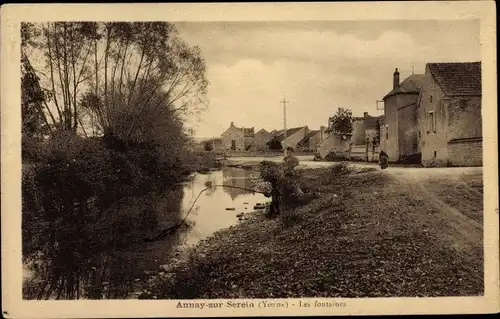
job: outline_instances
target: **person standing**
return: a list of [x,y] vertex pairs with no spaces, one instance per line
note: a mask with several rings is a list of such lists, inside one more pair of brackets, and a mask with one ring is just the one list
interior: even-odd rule
[[379,158],[381,169],[386,169],[388,166],[388,156],[382,149],[379,156]]
[[280,213],[280,201],[281,193],[279,189],[278,181],[276,177],[272,177],[270,181],[271,187],[271,191],[265,194],[266,197],[271,197],[271,201],[270,208],[269,216],[279,215]]

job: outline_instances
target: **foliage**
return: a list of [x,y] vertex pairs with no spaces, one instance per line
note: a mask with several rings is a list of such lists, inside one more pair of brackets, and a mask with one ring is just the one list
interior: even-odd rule
[[373,139],[373,146],[375,150],[375,146],[380,144],[381,138],[380,133],[381,135],[381,125],[380,120],[377,120],[376,122],[376,126],[375,135]]
[[334,175],[340,175],[347,174],[353,171],[354,170],[354,166],[348,162],[343,161],[342,163],[336,164],[331,167],[331,171],[333,174]]
[[[206,103],[206,93],[205,64],[198,47],[189,46],[180,39],[174,26],[166,22],[52,22],[39,24],[22,23],[22,59],[39,62],[33,69],[35,73],[46,75],[39,85],[46,94],[46,103],[51,105],[44,112],[39,111],[51,125],[60,129],[77,131],[78,127],[84,135],[90,126],[94,134],[111,133],[125,140],[139,138],[136,132],[147,127],[161,131],[163,116],[194,114],[199,112]],[[41,64],[35,56],[42,56],[46,59]]]
[[[28,260],[42,253],[42,257],[37,257],[48,269],[40,274],[46,285],[39,288],[40,298],[64,292],[66,298],[75,298],[78,283],[83,284],[90,269],[88,262],[98,263],[99,257],[136,244],[159,223],[159,215],[167,213],[154,207],[155,203],[148,194],[162,192],[183,180],[183,175],[188,174],[199,164],[187,160],[189,153],[171,153],[167,159],[157,155],[158,146],[150,143],[132,143],[108,138],[83,138],[70,132],[61,131],[48,140],[43,148],[38,148],[37,161],[23,166],[22,204],[23,258]],[[52,280],[63,280],[70,275],[72,283],[66,282],[67,287],[59,286],[50,288]],[[167,211],[175,217],[178,213],[178,209]]]
[[[22,208],[23,256],[25,261],[36,259],[44,266],[36,271],[41,283],[39,287],[25,286],[31,298],[77,298],[83,294],[89,298],[101,298],[103,276],[107,255],[136,244],[159,223],[160,210],[152,195],[173,188],[194,170],[219,165],[214,157],[204,157],[187,150],[188,133],[183,123],[183,116],[204,110],[206,94],[205,64],[198,48],[189,46],[179,38],[174,27],[167,22],[51,22],[38,24],[26,23],[21,24],[22,108],[23,204]],[[177,217],[178,207],[161,213]],[[176,195],[172,207],[182,199]]]
[[337,112],[330,119],[330,129],[332,133],[340,137],[345,140],[349,139],[352,133],[353,128],[352,123],[352,112],[350,109],[338,108]]
[[402,154],[400,157],[400,162],[403,164],[412,164],[419,165],[422,163],[422,159],[421,152],[417,152],[417,153],[406,154]]
[[282,144],[281,143],[278,138],[276,136],[272,138],[267,144],[269,148],[269,149],[274,150],[282,150],[283,148]]
[[207,151],[212,151],[214,149],[213,145],[214,147],[213,141],[205,141],[204,143],[203,141],[204,150]]

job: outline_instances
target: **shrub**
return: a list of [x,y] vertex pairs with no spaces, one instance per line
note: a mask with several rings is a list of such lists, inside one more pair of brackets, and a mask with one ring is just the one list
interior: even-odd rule
[[[110,254],[119,249],[124,249],[142,240],[146,234],[157,226],[162,213],[173,214],[177,219],[178,209],[165,211],[157,205],[155,193],[171,188],[193,169],[193,156],[197,159],[196,165],[212,165],[215,160],[215,155],[205,158],[198,157],[182,149],[178,150],[172,145],[169,149],[150,143],[124,142],[112,137],[102,138],[83,138],[72,133],[62,132],[45,142],[42,146],[34,144],[29,148],[30,156],[35,161],[23,164],[22,185],[22,211],[23,257],[27,260],[41,252],[40,260],[51,270],[41,274],[45,282],[78,272],[84,274],[92,264],[96,264],[101,253]],[[179,205],[182,197],[182,192],[175,197]],[[27,293],[33,294],[30,287],[26,286]],[[71,279],[76,286],[78,279]]]
[[334,175],[340,175],[347,174],[353,171],[353,167],[350,163],[343,161],[342,163],[336,164],[331,167],[331,171],[333,174]]
[[331,151],[325,156],[325,160],[330,161],[343,161],[347,159],[342,153],[338,154],[333,151]]
[[205,141],[203,144],[205,152],[206,151],[212,151],[214,149],[213,144],[213,142],[211,141]]
[[400,162],[404,164],[417,164],[415,165],[421,164],[422,159],[420,151],[416,153],[406,154],[402,154],[400,157]]
[[267,144],[269,148],[269,149],[274,150],[282,150],[283,148],[282,144],[281,143],[277,137],[273,137]]

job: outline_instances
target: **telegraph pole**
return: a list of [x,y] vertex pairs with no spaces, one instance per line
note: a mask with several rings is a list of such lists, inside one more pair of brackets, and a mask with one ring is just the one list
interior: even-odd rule
[[[284,125],[284,139],[285,141],[287,137],[286,120],[286,103],[290,101],[286,101],[286,100],[284,97],[283,100],[280,102],[283,103]],[[284,154],[285,158],[287,156],[287,152],[286,145],[284,147]]]

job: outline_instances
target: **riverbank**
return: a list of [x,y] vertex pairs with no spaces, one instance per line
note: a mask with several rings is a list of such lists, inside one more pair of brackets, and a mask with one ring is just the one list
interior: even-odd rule
[[[305,169],[301,171],[303,188],[319,193],[320,197],[306,205],[292,210],[277,219],[266,219],[260,214],[238,225],[219,232],[188,252],[185,260],[169,271],[170,275],[156,280],[141,298],[173,299],[218,298],[346,297],[412,297],[481,295],[483,291],[483,269],[482,242],[476,238],[483,231],[470,229],[468,239],[458,237],[440,211],[415,188],[411,188],[408,181],[399,179],[384,171],[346,171],[336,166],[332,168]],[[478,197],[470,203],[480,206]],[[442,185],[449,188],[454,179]],[[482,177],[473,177],[476,183]]]

